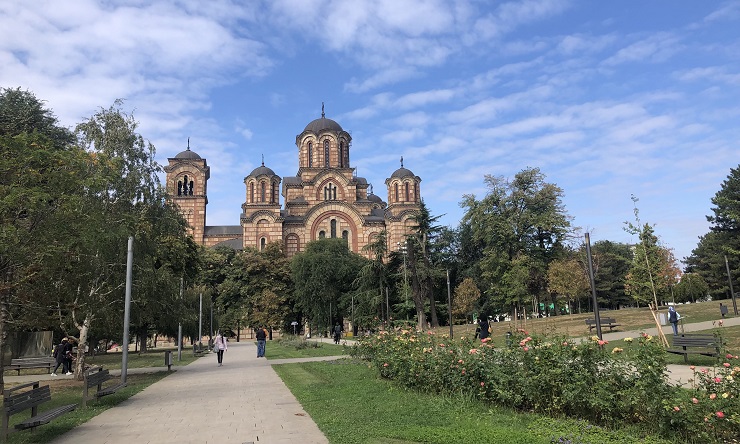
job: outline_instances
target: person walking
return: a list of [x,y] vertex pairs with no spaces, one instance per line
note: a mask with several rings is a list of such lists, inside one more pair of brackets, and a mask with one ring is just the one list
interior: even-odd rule
[[64,375],[72,375],[73,373],[72,368],[73,362],[75,358],[73,354],[75,343],[75,339],[69,336],[64,349],[64,357],[67,367],[67,371]]
[[61,341],[55,348],[53,352],[53,356],[56,361],[56,365],[52,371],[51,376],[57,376],[57,370],[61,365],[64,373],[68,373],[68,368],[66,359],[65,354],[65,350],[68,340],[65,336]]
[[265,357],[265,348],[266,344],[267,332],[262,326],[259,326],[256,333],[257,345],[257,357]]
[[489,324],[487,319],[486,316],[481,316],[479,319],[479,323],[480,331],[479,336],[481,340],[488,338],[489,334]]
[[673,305],[671,305],[670,307],[669,305],[668,315],[668,319],[672,326],[673,331],[673,335],[676,336],[678,335],[678,329],[677,325],[680,318],[680,316]]
[[339,323],[336,323],[336,324],[333,329],[333,337],[335,345],[340,343],[341,333],[341,328]]
[[214,350],[217,354],[218,366],[222,366],[223,360],[223,356],[228,347],[226,338],[222,335],[220,331],[218,331],[214,341]]

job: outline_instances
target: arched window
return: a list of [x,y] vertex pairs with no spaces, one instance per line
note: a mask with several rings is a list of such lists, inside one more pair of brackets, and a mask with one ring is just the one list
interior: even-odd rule
[[319,239],[324,239],[325,237],[325,233],[323,230],[319,232]]
[[193,195],[194,184],[195,183],[191,180],[188,185],[188,195]]
[[418,184],[416,182],[414,185],[414,200],[415,202],[419,202],[420,199],[419,198]]
[[409,184],[407,181],[405,184],[405,201],[408,202],[410,201],[410,193]]
[[325,167],[330,167],[330,163],[329,156],[330,158],[329,146],[329,142],[330,141],[326,140],[324,142],[324,151],[325,163]]
[[399,194],[398,183],[395,183],[394,186],[394,191],[395,197],[394,202],[398,202],[399,198]]
[[260,251],[263,251],[265,249],[266,245],[266,238],[262,237],[260,240]]
[[309,142],[308,147],[308,167],[312,167],[313,163],[313,151],[312,142]]
[[182,195],[183,187],[183,183],[180,179],[180,181],[177,181],[177,195],[180,196]]
[[337,192],[337,187],[331,183],[329,183],[324,189],[324,199],[327,200],[336,200]]
[[339,152],[339,164],[340,168],[344,168],[345,167],[344,160],[344,143],[342,142],[340,143]]
[[254,182],[250,182],[249,187],[250,192],[249,193],[249,202],[251,203],[255,203],[255,196],[254,191],[255,193],[254,186]]
[[264,203],[266,202],[266,184],[263,180],[261,183],[261,202]]
[[277,184],[276,182],[272,182],[271,199],[271,203],[276,203],[277,199],[276,200],[277,194]]
[[336,238],[337,230],[337,223],[336,219],[332,219],[330,223],[331,231],[331,238]]
[[343,230],[342,233],[342,238],[346,241],[348,241],[349,234],[348,230]]

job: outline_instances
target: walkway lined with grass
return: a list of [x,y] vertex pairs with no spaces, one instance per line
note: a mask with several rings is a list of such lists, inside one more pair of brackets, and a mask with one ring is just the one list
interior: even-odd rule
[[53,444],[97,443],[101,444],[188,443],[314,443],[321,444],[329,442],[264,358],[256,358],[256,348],[253,342],[229,343],[222,367],[218,367],[215,354],[209,354],[184,367],[177,367],[177,371],[118,405],[104,412],[55,440]]

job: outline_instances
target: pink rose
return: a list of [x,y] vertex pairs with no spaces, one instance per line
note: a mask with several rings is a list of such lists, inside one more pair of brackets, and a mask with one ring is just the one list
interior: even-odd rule
[[721,419],[724,418],[724,413],[721,411],[717,411],[716,414],[717,417]]
[[699,403],[699,400],[696,398],[692,398],[692,403],[697,404]]

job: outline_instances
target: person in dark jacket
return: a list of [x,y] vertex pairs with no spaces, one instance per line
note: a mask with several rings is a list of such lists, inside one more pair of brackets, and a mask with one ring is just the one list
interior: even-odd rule
[[479,323],[480,331],[479,336],[481,340],[486,339],[489,335],[489,324],[487,319],[484,315],[479,318]]
[[56,365],[52,371],[51,376],[57,376],[56,372],[61,365],[65,374],[69,372],[69,370],[65,355],[65,350],[68,340],[65,336],[61,341],[55,348],[53,352],[53,356],[56,361]]
[[257,348],[257,357],[265,357],[265,349],[267,334],[266,330],[261,326],[256,330]]

